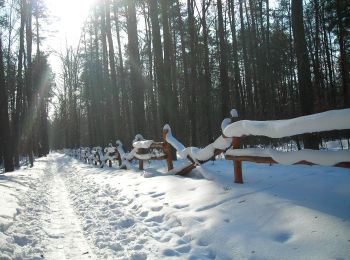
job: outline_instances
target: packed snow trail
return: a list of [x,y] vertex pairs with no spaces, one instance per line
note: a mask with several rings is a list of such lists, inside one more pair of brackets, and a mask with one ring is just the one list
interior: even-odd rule
[[50,172],[51,180],[48,184],[49,196],[48,195],[49,211],[46,216],[47,221],[44,224],[44,229],[48,237],[46,244],[47,249],[44,257],[47,259],[91,259],[92,250],[90,248],[83,234],[80,222],[78,219],[70,202],[69,195],[61,176],[57,168],[57,162],[55,162],[49,166],[51,166]]
[[9,227],[4,234],[11,234],[14,243],[20,246],[8,251],[18,258],[43,259],[94,259],[92,251],[83,234],[80,222],[70,202],[69,195],[66,189],[59,170],[58,162],[56,156],[50,155],[41,162],[45,162],[42,169],[41,178],[32,182],[29,186],[28,190],[24,195],[19,204],[24,207],[21,209],[17,209],[18,213],[15,217],[14,224]]

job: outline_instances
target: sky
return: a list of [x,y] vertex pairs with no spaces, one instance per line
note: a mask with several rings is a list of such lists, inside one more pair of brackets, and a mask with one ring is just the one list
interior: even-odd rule
[[61,70],[60,59],[56,53],[60,53],[64,52],[66,45],[75,47],[78,45],[81,33],[81,29],[88,15],[90,8],[95,0],[45,0],[48,8],[49,14],[55,17],[48,27],[51,32],[51,36],[46,39],[43,45],[44,49],[48,51],[53,52],[50,56],[49,60],[53,70],[57,77]]

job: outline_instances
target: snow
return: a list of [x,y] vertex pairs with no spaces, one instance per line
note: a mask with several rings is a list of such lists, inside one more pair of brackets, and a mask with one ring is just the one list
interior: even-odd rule
[[235,109],[231,109],[230,114],[232,118],[234,118],[238,117],[238,111]]
[[285,120],[261,121],[241,120],[228,125],[223,131],[224,135],[228,137],[240,137],[246,135],[264,136],[272,138],[279,138],[307,133],[337,130],[350,129],[350,109],[343,109],[341,110],[333,110],[321,113]]
[[139,141],[133,142],[133,147],[136,148],[146,148],[144,149],[150,148],[150,147],[154,141],[152,140],[142,140],[144,141]]
[[281,164],[290,165],[304,160],[316,164],[326,166],[331,166],[341,162],[348,162],[350,159],[350,150],[329,151],[323,150],[313,150],[307,149],[296,151],[287,152],[279,151],[272,149],[250,148],[244,149],[229,149],[226,153],[226,155],[237,156],[247,156],[266,157],[270,157],[277,162]]
[[[231,138],[227,138],[221,135],[212,143],[201,149],[196,147],[189,147],[185,148],[185,146],[172,135],[171,129],[168,124],[163,127],[163,129],[168,131],[166,135],[166,141],[173,147],[174,147],[177,152],[181,158],[185,158],[189,157],[196,162],[201,161],[206,161],[212,158],[216,149],[225,150],[230,147],[231,143]],[[222,122],[221,126],[222,130],[231,123],[231,119],[226,118]]]
[[[37,160],[34,167],[0,175],[0,259],[161,259],[165,258],[200,259],[348,259],[350,247],[350,169],[321,166],[295,165],[291,166],[244,163],[243,168],[245,185],[233,184],[233,167],[231,161],[220,160],[200,166],[187,178],[166,174],[166,164],[163,160],[145,164],[145,171],[131,170],[120,170],[114,167],[102,169],[58,153],[54,153],[44,158]],[[183,160],[175,162],[175,167],[181,167],[189,162]]]

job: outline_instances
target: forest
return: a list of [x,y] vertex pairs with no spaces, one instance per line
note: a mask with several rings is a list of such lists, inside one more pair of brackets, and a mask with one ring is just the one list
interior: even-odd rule
[[272,120],[289,118],[330,110],[350,107],[350,0],[170,0],[96,0],[82,29],[78,46],[69,46],[59,55],[61,62],[61,73],[53,73],[48,60],[49,53],[42,46],[47,37],[44,24],[50,17],[44,0],[0,0],[0,156],[3,160],[6,172],[19,166],[21,156],[28,156],[31,166],[35,158],[48,154],[51,149],[57,149],[99,145],[104,146],[119,139],[128,145],[137,133],[142,133],[146,138],[156,140],[160,138],[163,125],[169,123],[176,134],[186,145],[203,146],[213,141],[220,133],[220,124],[223,118],[228,117],[232,107],[238,110],[240,119]]

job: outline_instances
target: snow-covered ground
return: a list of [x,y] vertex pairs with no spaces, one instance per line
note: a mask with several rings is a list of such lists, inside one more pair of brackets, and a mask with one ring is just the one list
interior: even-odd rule
[[244,184],[234,184],[232,161],[219,160],[214,163],[210,162],[194,171],[190,177],[164,176],[165,162],[145,163],[145,172],[134,170],[101,169],[57,153],[37,160],[34,167],[0,175],[0,259],[103,259],[157,259],[170,258],[193,259],[350,259],[350,170],[332,167],[314,166],[291,166],[243,163]]

